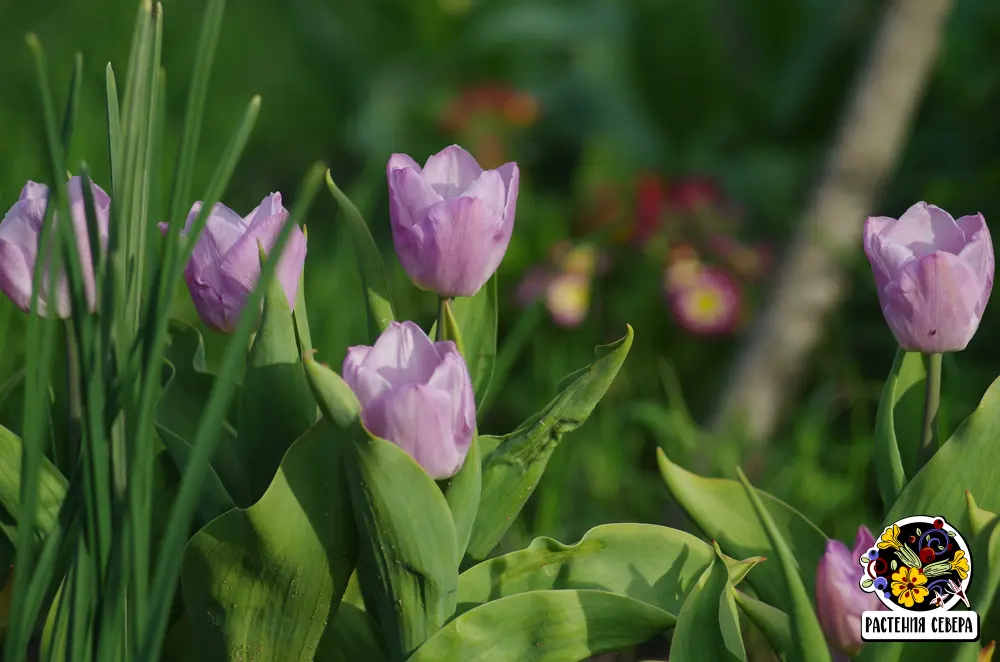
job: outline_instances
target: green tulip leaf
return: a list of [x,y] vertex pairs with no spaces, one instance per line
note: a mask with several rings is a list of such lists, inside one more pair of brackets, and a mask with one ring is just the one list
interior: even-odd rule
[[[973,536],[978,536],[991,522],[998,517],[995,513],[979,508],[971,492],[966,491],[967,514],[969,523],[969,529]],[[950,531],[948,535],[953,535]]]
[[1000,379],[996,379],[987,391],[977,409],[967,418],[907,485],[886,516],[884,526],[903,518],[917,514],[940,516],[953,523],[965,521],[968,513],[965,491],[973,493],[980,508],[993,512],[1000,512],[1000,482],[996,478],[995,466],[998,453],[997,432],[1000,427]]
[[236,501],[237,505],[244,508],[256,502],[268,488],[288,448],[317,421],[317,406],[304,374],[294,321],[280,279],[271,278],[265,292],[261,324],[248,355],[239,408],[237,448],[244,465],[250,489],[248,502]]
[[[304,271],[300,277],[294,308],[292,312],[298,346],[302,354],[310,353],[313,349],[310,329],[308,319],[305,295],[305,280]],[[308,232],[303,225],[303,232],[308,243]]]
[[[493,375],[497,352],[498,318],[498,291],[497,276],[495,273],[474,297],[457,297],[450,305],[456,325],[460,330],[462,342],[462,351],[468,365],[473,384],[477,407],[481,405],[488,392]],[[432,339],[436,338],[437,322],[435,322],[429,335]]]
[[[208,371],[202,337],[196,328],[178,320],[170,320],[170,343],[165,353],[162,382],[164,390],[156,408],[155,423],[160,435],[181,471],[185,465],[187,453],[175,443],[169,443],[163,431],[168,431],[190,448],[205,405],[215,385],[216,376]],[[221,429],[216,451],[211,463],[212,468],[233,503],[248,503],[250,499],[250,488],[243,461],[237,450],[236,430],[232,422],[238,421],[238,409],[234,406]],[[241,396],[238,389],[233,403],[240,402]]]
[[876,418],[874,438],[874,457],[879,489],[885,509],[889,509],[907,484],[907,477],[915,474],[922,416],[926,369],[921,354],[899,349],[883,389]]
[[492,662],[576,662],[604,652],[616,651],[646,641],[671,628],[677,620],[674,615],[642,602],[608,592],[589,590],[560,590],[523,593],[489,602],[463,614],[450,622],[418,649],[408,662],[430,662],[488,660]]
[[781,659],[788,659],[788,655],[794,650],[789,620],[787,614],[738,590],[733,589],[733,593],[737,605],[740,609],[765,637],[773,650]]
[[[543,410],[526,421],[515,431],[497,440],[481,437],[481,450],[484,454],[482,472],[482,495],[467,553],[469,562],[485,559],[500,540],[537,486],[552,453],[564,434],[573,431],[583,424],[614,381],[632,345],[634,330],[629,326],[625,337],[615,343],[595,349],[597,360],[584,370]],[[486,449],[493,447],[492,451],[486,454]]]
[[747,497],[753,506],[759,521],[777,555],[788,604],[790,608],[790,619],[793,649],[793,656],[802,662],[830,662],[831,657],[809,593],[804,583],[796,557],[757,490],[748,481],[741,471],[737,470]]
[[[206,524],[222,514],[236,507],[230,495],[214,470],[210,466],[205,485],[202,490],[198,506],[198,519],[201,524]],[[156,432],[179,472],[184,473],[191,450],[191,446],[186,441],[162,426],[155,425]]]
[[356,561],[357,535],[350,509],[339,446],[334,429],[321,421],[291,446],[270,486],[258,503],[245,510],[231,510],[196,533],[185,547],[181,576],[184,603],[201,657],[207,660],[312,660],[331,623]]
[[678,615],[670,650],[670,659],[676,662],[699,662],[703,660],[732,661],[746,661],[746,654],[743,644],[738,613],[726,564],[716,544],[712,561],[697,580],[684,602]]
[[328,170],[325,181],[331,193],[343,212],[357,254],[359,270],[367,304],[369,340],[372,344],[394,319],[393,307],[390,293],[380,252],[365,221],[356,207],[334,182]]
[[451,512],[456,532],[457,558],[463,558],[470,539],[480,503],[482,482],[481,472],[482,468],[478,439],[478,434],[474,433],[473,439],[462,467],[456,475],[442,483],[442,489]]
[[[17,543],[17,522],[20,517],[21,468],[23,447],[22,439],[0,425],[0,504],[10,519],[0,517],[0,527],[13,545]],[[34,525],[36,542],[42,542],[57,523],[61,506],[68,488],[68,482],[53,464],[43,456],[41,461],[38,479],[37,506]]]
[[317,362],[308,353],[302,357],[308,383],[324,417],[341,429],[351,429],[358,419],[361,409],[360,403],[351,389],[338,374],[327,366]]
[[[535,539],[528,548],[484,561],[460,575],[457,612],[461,614],[489,601],[512,595],[542,590],[595,589],[624,595],[676,614],[691,589],[715,558],[713,548],[689,533],[665,527],[645,524],[608,524],[591,529],[576,545],[565,545],[546,537]],[[756,558],[745,562],[727,559],[730,581],[737,585],[760,559]]]
[[377,624],[364,610],[342,601],[333,619],[332,625],[326,629],[316,654],[316,662],[389,662],[389,657],[385,641],[380,632]]
[[[660,471],[673,498],[707,537],[717,540],[722,549],[734,557],[762,556],[773,559],[776,552],[769,537],[760,525],[754,508],[744,489],[738,482],[726,479],[704,478],[691,473],[672,463],[661,449],[657,450]],[[756,490],[783,537],[792,550],[803,582],[810,591],[814,590],[816,568],[825,548],[827,538],[821,531],[800,513],[782,501],[764,492]],[[788,601],[782,570],[777,563],[764,563],[748,578],[748,582],[764,602],[774,605],[786,605]]]
[[447,502],[433,479],[401,448],[385,440],[370,437],[356,423],[346,445],[345,464],[360,541],[358,564],[358,578],[368,612],[376,617],[386,638],[391,659],[403,660],[443,625],[454,612],[458,581],[456,532]]

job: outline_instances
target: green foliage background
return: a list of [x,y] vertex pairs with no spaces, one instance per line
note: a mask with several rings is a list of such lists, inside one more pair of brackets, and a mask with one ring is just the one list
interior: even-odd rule
[[[771,242],[780,255],[812,188],[883,4],[870,0],[521,0],[230,0],[216,61],[194,188],[206,182],[234,120],[254,93],[264,97],[260,120],[224,201],[244,215],[272,190],[291,196],[307,167],[322,158],[365,216],[382,246],[399,316],[429,327],[435,313],[432,295],[400,296],[409,286],[392,252],[383,166],[391,152],[406,152],[421,160],[457,138],[439,128],[444,105],[470,85],[498,80],[534,94],[541,111],[539,122],[512,138],[507,151],[523,168],[515,236],[500,272],[500,346],[523,315],[511,305],[516,283],[530,267],[545,259],[553,242],[574,236],[596,180],[630,182],[638,171],[660,171],[667,179],[697,172],[714,178],[742,210],[744,236]],[[880,510],[872,459],[872,429],[877,398],[896,349],[879,311],[870,272],[860,247],[845,258],[852,273],[848,299],[833,317],[786,423],[760,457],[744,458],[739,439],[710,439],[689,422],[705,420],[716,400],[740,337],[710,340],[683,333],[670,318],[661,294],[659,270],[648,261],[621,259],[612,274],[597,282],[588,322],[574,331],[563,330],[538,311],[519,328],[526,338],[480,429],[485,434],[507,432],[556,392],[558,379],[590,361],[593,346],[622,336],[626,321],[637,330],[631,358],[588,424],[558,447],[541,484],[507,541],[511,549],[540,534],[573,541],[597,524],[613,521],[679,522],[656,468],[656,445],[683,464],[702,454],[712,459],[712,473],[732,476],[735,463],[764,466],[756,485],[793,504],[831,535],[850,540],[859,523],[876,524]],[[978,211],[1000,220],[1000,122],[1000,71],[994,47],[1000,37],[1000,5],[993,0],[957,0],[941,55],[903,158],[875,212],[895,216],[921,198],[961,215]],[[34,77],[23,33],[37,31],[51,58],[57,91],[65,88],[74,51],[86,55],[77,160],[87,158],[97,182],[108,183],[102,77],[107,60],[124,67],[134,12],[134,0],[15,2],[0,2],[0,208],[11,206],[26,178],[45,178]],[[347,346],[365,341],[365,325],[352,248],[332,199],[322,195],[310,213],[306,282],[313,339],[322,360],[337,367]],[[943,424],[951,429],[973,409],[1000,366],[1000,314],[994,303],[967,352],[946,358]],[[168,73],[168,142],[164,163],[173,163],[201,9],[195,0],[165,0],[164,65]],[[0,384],[21,365],[22,314],[0,298]],[[0,409],[0,422],[17,432],[20,403],[9,399]],[[217,360],[226,339],[206,331],[209,363]],[[176,312],[196,321],[186,292],[179,292]]]

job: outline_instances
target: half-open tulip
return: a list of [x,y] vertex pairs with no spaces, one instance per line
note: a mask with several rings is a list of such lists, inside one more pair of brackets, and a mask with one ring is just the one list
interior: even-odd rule
[[994,277],[994,251],[990,234],[982,214],[963,216],[956,221],[948,212],[920,201],[906,211],[898,220],[887,217],[870,217],[864,227],[864,247],[873,270],[883,314],[898,343],[903,349],[931,354],[963,350],[975,334],[990,296]]
[[[33,275],[38,255],[38,245],[47,206],[49,186],[29,181],[22,190],[19,199],[7,213],[0,224],[0,288],[22,311],[29,312],[33,288]],[[72,220],[84,282],[84,289],[90,311],[96,308],[96,287],[81,178],[77,176],[70,179],[67,186]],[[50,301],[50,275],[47,268],[43,273],[42,291],[38,293],[38,313],[46,316],[51,309],[62,319],[71,316],[71,302],[65,264],[60,271],[55,292],[55,301]],[[98,237],[103,247],[107,247],[110,198],[100,187],[92,183],[92,190],[96,214]]]
[[369,433],[402,447],[434,480],[454,476],[463,464],[474,434],[476,414],[472,383],[465,361],[452,341],[432,342],[422,329],[412,322],[392,322],[372,347],[356,346],[349,349],[343,365],[343,377],[362,405],[361,418]]
[[420,288],[435,292],[444,297],[469,296],[476,294],[497,269],[507,249],[513,229],[520,176],[518,166],[512,162],[485,172],[470,154],[460,147],[453,145],[430,157],[422,169],[409,155],[393,154],[387,165],[391,223],[395,249],[408,276]]
[[[260,257],[258,241],[266,253],[272,249],[288,218],[288,212],[282,205],[280,193],[273,193],[264,199],[260,205],[244,218],[220,203],[214,206],[185,271],[185,278],[197,312],[207,326],[224,333],[233,333],[246,300],[260,277]],[[285,293],[290,309],[294,308],[307,250],[305,236],[300,227],[295,227],[285,246],[275,273]],[[184,230],[185,235],[190,230],[203,204],[197,201],[190,211]],[[159,225],[164,235],[169,227],[164,223]]]
[[885,609],[875,593],[866,593],[860,586],[862,570],[858,560],[876,542],[868,527],[861,526],[858,530],[853,549],[849,549],[844,543],[836,540],[827,541],[825,552],[818,565],[816,576],[816,590],[817,614],[824,633],[831,648],[843,654],[856,655],[863,644],[861,637],[861,620],[863,612]]

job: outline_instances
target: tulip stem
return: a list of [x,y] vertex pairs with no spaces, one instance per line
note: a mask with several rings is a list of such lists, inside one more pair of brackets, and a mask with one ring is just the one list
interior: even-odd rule
[[58,468],[66,471],[73,467],[76,461],[80,445],[82,430],[82,401],[79,381],[80,377],[78,361],[79,355],[77,342],[71,325],[66,323],[66,353],[68,405],[68,420],[66,456],[61,458],[57,442],[53,447],[56,454],[57,465],[64,464]]
[[435,336],[435,341],[440,342],[448,339],[447,327],[447,323],[449,315],[450,299],[446,297],[439,297],[438,318]]
[[921,457],[920,466],[926,463],[933,455],[937,449],[937,424],[940,398],[942,367],[942,353],[937,353],[926,355],[928,361],[926,383],[925,401],[920,452]]

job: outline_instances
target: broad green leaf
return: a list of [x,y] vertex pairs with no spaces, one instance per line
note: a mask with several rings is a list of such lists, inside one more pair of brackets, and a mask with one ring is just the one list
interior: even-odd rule
[[[461,614],[491,600],[516,594],[539,590],[594,589],[620,594],[652,605],[671,613],[677,613],[690,590],[715,558],[713,548],[689,533],[665,527],[645,524],[608,524],[591,529],[576,545],[565,545],[546,537],[536,538],[528,548],[482,562],[460,575],[457,612]],[[728,559],[730,580],[736,585],[761,558],[741,562]]]
[[369,612],[376,616],[386,638],[391,659],[404,660],[454,613],[458,579],[458,563],[455,527],[446,501],[434,480],[404,451],[390,442],[369,436],[356,424],[345,447],[345,464],[360,541],[358,560],[358,578]]
[[926,373],[922,354],[899,349],[881,396],[875,424],[874,443],[874,462],[884,509],[888,510],[906,485],[908,476],[913,476],[916,470]]
[[809,593],[802,579],[796,557],[759,493],[747,480],[742,471],[738,470],[740,480],[762,526],[776,553],[787,597],[793,647],[792,655],[802,662],[830,662],[830,654]]
[[431,662],[487,660],[491,662],[576,662],[601,653],[620,650],[646,641],[671,628],[677,620],[674,615],[642,602],[608,592],[589,590],[565,590],[522,593],[487,603],[459,616],[433,635],[407,662]]
[[239,407],[239,423],[236,448],[244,464],[244,474],[248,477],[250,491],[248,501],[236,503],[243,508],[256,502],[268,487],[288,448],[317,421],[317,406],[305,377],[293,319],[281,281],[273,277],[269,282],[265,292],[261,325],[249,352]]
[[[12,543],[17,543],[16,525],[20,518],[22,443],[21,439],[0,425],[0,504],[13,521],[0,520],[0,528]],[[40,543],[52,529],[58,518],[60,508],[68,487],[67,481],[47,458],[42,456],[38,478],[37,508],[34,523],[36,541]]]
[[[458,297],[451,304],[453,316],[460,331],[463,345],[462,350],[469,368],[476,396],[477,407],[482,403],[489,389],[497,354],[498,312],[498,292],[497,275],[495,274],[474,297]],[[430,338],[436,338],[437,321],[430,331]]]
[[[155,423],[160,430],[168,430],[191,447],[204,408],[215,385],[216,376],[208,371],[202,337],[196,328],[178,320],[170,320],[170,344],[165,353],[163,384],[164,391],[156,407]],[[248,503],[250,499],[250,488],[242,459],[237,451],[235,427],[230,423],[239,419],[235,406],[222,428],[211,466],[234,503]],[[238,390],[233,403],[238,403],[240,399]]]
[[1000,449],[1000,437],[996,434],[1000,427],[1000,378],[990,386],[977,409],[967,418],[907,485],[886,516],[883,526],[905,517],[920,514],[940,516],[951,522],[962,522],[967,515],[966,490],[974,494],[980,508],[993,512],[1000,512],[1000,483],[997,479],[995,468]]
[[[201,524],[207,524],[218,516],[236,507],[230,495],[214,470],[210,468],[206,482],[200,497],[198,512],[198,519]],[[177,469],[178,473],[183,474],[191,452],[191,448],[187,441],[162,426],[155,425],[156,432]]]
[[[305,287],[304,270],[299,283],[293,315],[298,345],[302,354],[308,353],[313,349],[310,329],[308,319],[305,296]],[[305,228],[303,226],[303,232],[307,235]]]
[[357,253],[358,264],[367,304],[369,341],[373,343],[394,319],[392,301],[380,252],[365,221],[356,207],[334,182],[329,171],[326,172],[326,183],[332,195],[339,205],[344,216]]
[[761,632],[767,640],[775,654],[785,660],[794,650],[792,639],[790,623],[787,614],[738,590],[733,589],[734,597],[738,607]]
[[471,537],[480,502],[482,482],[482,466],[478,440],[478,434],[474,434],[472,442],[463,465],[457,474],[446,481],[442,481],[442,489],[451,512],[456,532],[457,558],[462,558]]
[[227,512],[194,535],[185,548],[181,576],[184,604],[202,656],[207,660],[312,660],[339,604],[356,561],[357,537],[349,504],[338,441],[334,429],[321,421],[292,445],[266,494],[252,508]]
[[[738,482],[726,479],[706,478],[693,474],[672,463],[661,448],[657,452],[660,471],[674,499],[707,537],[716,540],[726,553],[739,558],[755,556],[774,557],[776,552],[768,536],[761,526],[746,492]],[[815,572],[826,545],[826,536],[800,513],[782,501],[764,492],[756,490],[793,553],[798,570],[811,596],[815,585]],[[764,602],[773,605],[786,605],[787,601],[782,570],[776,562],[763,563],[748,578],[749,583]]]
[[385,641],[375,621],[363,610],[351,604],[342,601],[334,617],[331,625],[327,627],[316,654],[316,662],[389,662],[389,657]]
[[710,660],[722,662],[739,660],[745,662],[746,656],[739,624],[739,618],[725,561],[716,544],[713,560],[700,576],[684,602],[679,613],[670,649],[670,658],[676,662],[698,662]]
[[[980,615],[980,642],[995,640],[1000,634],[1000,614],[997,610],[996,594],[1000,580],[1000,523],[994,518],[976,533],[970,543],[970,556],[975,559],[973,591],[969,595],[973,610]],[[979,642],[967,642],[960,645],[958,654],[954,658],[956,662],[976,662],[981,646]]]
[[966,491],[967,514],[969,525],[969,530],[974,536],[978,536],[982,530],[986,528],[997,516],[995,513],[979,508],[971,492]]
[[583,424],[614,381],[632,345],[634,330],[629,326],[625,337],[615,343],[595,349],[597,360],[584,370],[551,402],[540,412],[527,420],[514,432],[496,441],[487,439],[481,448],[496,447],[483,458],[481,501],[466,554],[472,562],[485,559],[511,525],[536,487],[551,455],[563,435],[576,429]]

